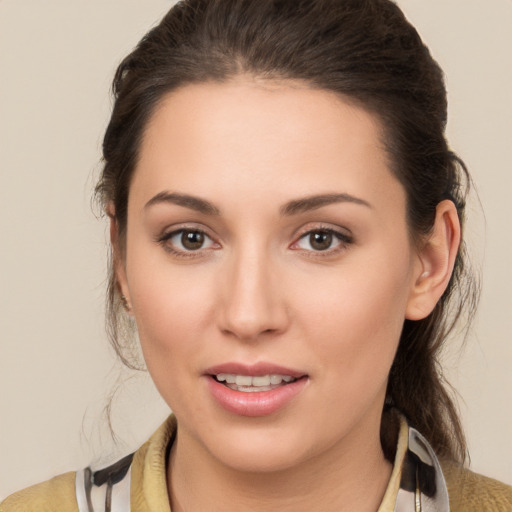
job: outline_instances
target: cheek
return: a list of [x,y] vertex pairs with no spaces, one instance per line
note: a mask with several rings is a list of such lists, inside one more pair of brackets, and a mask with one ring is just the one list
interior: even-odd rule
[[193,404],[197,402],[193,389],[190,385],[190,377],[198,374],[197,360],[194,356],[200,351],[198,320],[198,309],[203,298],[199,297],[197,291],[188,287],[181,288],[178,284],[170,287],[165,285],[162,279],[157,284],[143,283],[135,287],[134,310],[141,347],[146,366],[159,393],[173,411],[182,411],[186,404]]
[[[385,384],[398,344],[405,316],[405,312],[410,286],[410,262],[407,255],[386,258],[386,253],[381,253],[377,265],[361,257],[356,264],[340,269],[335,278],[327,275],[324,281],[316,281],[316,294],[303,295],[306,299],[302,306],[304,314],[299,316],[309,321],[304,327],[310,340],[314,340],[314,350],[324,365],[322,372],[335,393],[348,397],[361,396],[361,390],[367,388],[369,393],[375,392]],[[339,389],[341,379],[344,389]]]
[[207,270],[183,266],[170,265],[165,254],[159,254],[155,257],[156,251],[142,247],[134,247],[130,254],[131,259],[127,261],[127,272],[130,295],[142,349],[147,366],[158,388],[162,391],[161,380],[171,380],[181,372],[194,370],[193,365],[195,360],[192,356],[199,349],[201,336],[205,324],[211,323],[212,307],[212,288]]

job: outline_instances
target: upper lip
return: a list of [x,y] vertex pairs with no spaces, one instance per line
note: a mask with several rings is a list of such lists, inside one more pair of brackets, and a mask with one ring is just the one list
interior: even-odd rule
[[205,370],[205,374],[209,375],[228,374],[251,376],[278,375],[283,375],[298,378],[305,376],[305,372],[293,369],[267,362],[260,362],[253,364],[247,364],[236,362],[226,362],[211,367]]

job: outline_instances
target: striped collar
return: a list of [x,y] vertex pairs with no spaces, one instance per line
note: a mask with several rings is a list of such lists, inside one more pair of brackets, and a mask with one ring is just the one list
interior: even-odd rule
[[[129,512],[133,510],[139,512],[171,512],[168,499],[166,480],[166,455],[174,440],[177,428],[175,416],[171,416],[137,452],[122,459],[109,467],[94,471],[90,467],[76,473],[76,492],[79,512]],[[448,492],[440,465],[433,450],[423,436],[416,430],[408,425],[405,418],[401,417],[396,453],[392,474],[382,502],[377,512],[449,512]]]

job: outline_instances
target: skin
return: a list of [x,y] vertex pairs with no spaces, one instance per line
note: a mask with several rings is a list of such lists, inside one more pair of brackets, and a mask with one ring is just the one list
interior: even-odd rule
[[[136,321],[147,367],[158,389],[178,418],[178,435],[170,456],[168,486],[173,511],[225,510],[377,510],[392,469],[381,450],[379,432],[387,379],[405,318],[417,319],[429,314],[448,283],[460,237],[456,212],[451,201],[440,202],[432,235],[418,247],[412,243],[406,220],[406,191],[392,173],[380,138],[381,128],[375,116],[331,93],[290,82],[263,82],[246,76],[225,83],[188,85],[168,95],[155,112],[147,128],[129,194],[127,233],[122,253],[114,221],[111,238],[117,251],[117,278]],[[307,384],[295,398],[275,413],[257,418],[236,415],[221,408],[209,392],[204,371],[211,366],[232,361],[252,364],[263,360],[307,373]],[[329,194],[347,194],[358,200],[343,200],[283,215],[284,205],[308,197]],[[215,212],[198,211],[190,204],[152,199],[167,194],[184,194],[210,202]],[[184,228],[205,232],[204,245],[192,251],[181,245],[181,234],[168,235]],[[339,233],[326,251],[313,246],[309,232],[331,230]]]

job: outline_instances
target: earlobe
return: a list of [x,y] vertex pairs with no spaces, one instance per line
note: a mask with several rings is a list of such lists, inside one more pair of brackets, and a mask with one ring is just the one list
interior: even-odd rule
[[421,320],[430,314],[448,286],[454,266],[460,243],[461,235],[460,223],[455,205],[451,200],[444,200],[437,205],[435,222],[431,233],[418,251],[418,264],[406,310],[406,318],[410,320]]
[[113,207],[109,205],[107,208],[107,213],[110,219],[110,239],[112,254],[112,262],[116,285],[122,306],[130,315],[132,311],[124,261],[119,234],[118,222]]

